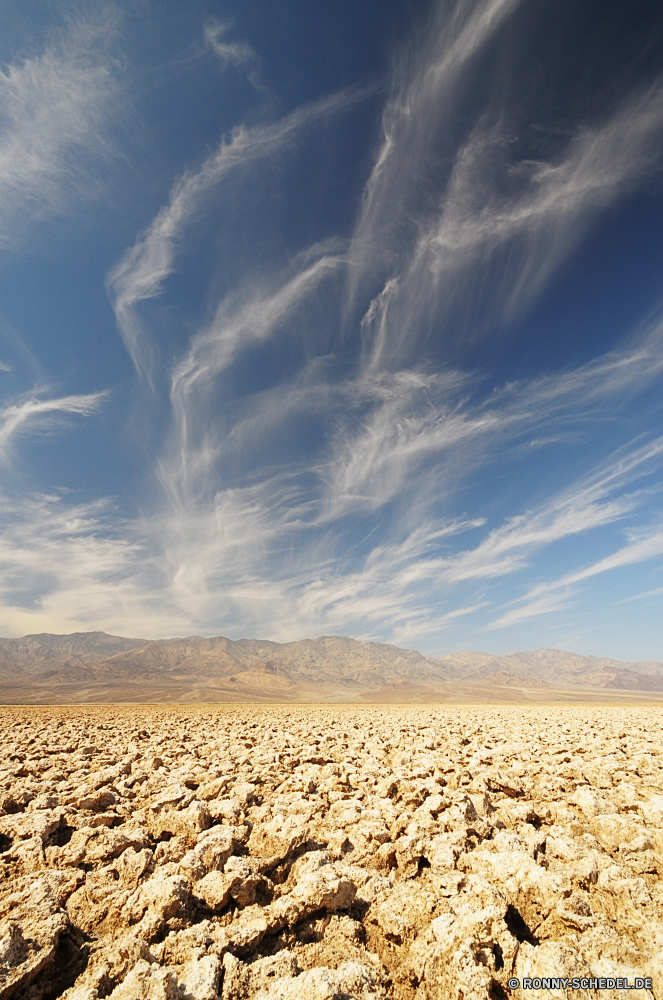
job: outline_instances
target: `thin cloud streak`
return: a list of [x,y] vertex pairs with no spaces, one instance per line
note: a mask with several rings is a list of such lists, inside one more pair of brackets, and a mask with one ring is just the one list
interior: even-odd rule
[[204,31],[205,43],[214,53],[224,71],[231,67],[237,69],[245,68],[247,80],[256,90],[265,92],[267,90],[261,82],[258,68],[259,60],[253,49],[244,41],[235,42],[227,41],[224,37],[231,28],[231,24],[215,22],[205,26]]
[[[354,509],[376,509],[410,487],[413,474],[418,476],[418,494],[439,496],[445,482],[454,489],[480,463],[490,462],[489,449],[512,449],[541,429],[560,428],[560,440],[574,432],[579,418],[588,423],[612,418],[615,408],[653,384],[663,373],[663,320],[657,319],[631,338],[622,350],[613,351],[576,369],[498,387],[482,401],[467,402],[468,393],[477,390],[477,380],[451,370],[436,376],[409,369],[392,375],[367,376],[347,386],[348,396],[374,404],[357,426],[339,428],[329,461],[319,468],[325,488],[326,515],[330,520]],[[428,485],[420,469],[423,462],[437,455],[436,474]]]
[[574,573],[566,574],[555,581],[538,585],[525,595],[522,606],[509,611],[488,626],[493,629],[506,627],[569,606],[575,596],[576,585],[603,573],[659,557],[663,554],[663,530],[657,529],[634,540],[617,551]]
[[[663,553],[663,532],[658,528],[637,534],[630,530],[631,539],[627,545],[582,569],[564,574],[555,581],[540,584],[531,589],[517,602],[519,606],[511,609],[489,624],[487,628],[502,628],[567,607],[576,593],[577,585],[607,571],[658,557]],[[578,521],[579,530],[620,519],[637,507],[644,497],[639,492],[625,493],[616,500],[607,500],[611,493],[627,488],[637,480],[660,470],[663,453],[663,437],[631,450],[625,449],[614,456],[612,461],[599,469],[594,476],[581,481],[574,493],[581,503],[586,499],[585,516],[595,513],[596,524],[584,525],[582,519]],[[574,505],[574,494],[568,499]]]
[[[537,511],[512,518],[503,527],[492,532],[476,549],[460,554],[440,564],[449,583],[474,578],[482,579],[507,575],[523,568],[536,550],[564,538],[614,523],[633,511],[641,499],[638,494],[625,492],[634,482],[659,468],[663,457],[663,438],[637,448],[621,450],[589,476],[583,478]],[[562,587],[576,581],[569,576],[563,579]],[[531,595],[538,597],[540,592],[536,588]]]
[[351,88],[297,109],[273,124],[237,128],[228,142],[223,141],[197,172],[184,175],[174,186],[169,202],[108,276],[107,287],[115,313],[118,327],[128,352],[139,375],[152,386],[158,358],[158,351],[137,311],[139,305],[159,296],[166,280],[174,268],[178,239],[195,220],[209,192],[234,171],[240,170],[253,162],[275,156],[297,140],[302,130],[330,116],[341,112],[371,94],[374,88]]
[[[296,469],[278,480],[263,481],[249,490],[221,490],[209,507],[182,508],[163,535],[178,540],[169,546],[171,561],[178,552],[177,570],[172,574],[174,603],[184,599],[191,613],[218,614],[218,601],[222,594],[236,623],[267,622],[283,636],[313,627],[347,629],[352,623],[355,633],[388,626],[394,634],[415,636],[450,624],[453,614],[442,620],[435,609],[443,595],[451,596],[460,583],[482,586],[491,579],[512,575],[526,567],[537,552],[560,540],[614,524],[632,514],[641,498],[628,490],[638,478],[656,469],[661,457],[661,441],[624,450],[537,511],[509,519],[502,528],[495,529],[475,547],[453,555],[440,555],[440,549],[455,533],[480,530],[484,519],[476,518],[441,526],[423,522],[431,505],[424,472],[417,471],[418,491],[424,495],[418,503],[404,484],[401,494],[406,510],[383,541],[374,544],[363,557],[347,559],[342,552],[343,544],[337,532],[327,533],[325,525],[339,523],[348,511],[338,508],[336,518],[327,519],[319,495],[304,486]],[[433,482],[454,470],[453,487],[458,483],[458,471],[447,465],[433,474]],[[511,417],[502,424],[503,438],[509,436]],[[546,420],[546,412],[538,411],[534,420]],[[487,603],[474,600],[470,606],[477,609]],[[556,406],[560,399],[546,387]],[[407,516],[415,523],[408,530]]]
[[53,37],[41,53],[10,64],[0,72],[0,246],[8,249],[20,240],[29,221],[65,212],[73,204],[98,192],[100,183],[94,172],[100,161],[118,156],[118,150],[112,132],[120,107],[127,107],[128,100],[118,101],[118,77],[108,49],[117,35],[117,20],[112,6],[108,6],[103,15],[72,18],[65,29]]
[[58,633],[102,629],[111,633],[141,636],[147,626],[147,638],[170,635],[185,623],[176,610],[163,604],[158,578],[151,576],[143,561],[146,554],[143,542],[129,538],[106,500],[85,504],[71,504],[58,495],[24,495],[19,501],[0,494],[0,632],[6,636],[46,631]]
[[[201,427],[208,428],[211,418],[214,380],[229,367],[238,353],[271,337],[315,289],[339,268],[340,258],[325,254],[301,270],[295,269],[295,275],[270,294],[263,289],[255,291],[242,302],[222,300],[210,327],[193,336],[188,354],[176,366],[172,376],[171,394],[174,428],[174,464],[161,464],[161,480],[174,498],[179,493],[190,498],[195,480],[209,486],[214,446],[205,439],[205,429],[201,441]],[[313,251],[308,250],[306,258],[313,256]]]
[[392,95],[383,112],[383,140],[365,189],[363,208],[355,229],[351,254],[355,266],[350,278],[351,298],[357,294],[363,273],[373,270],[379,264],[390,266],[400,260],[402,249],[402,232],[409,205],[420,179],[434,120],[439,129],[440,116],[451,102],[454,89],[463,70],[509,15],[517,9],[521,0],[489,0],[488,4],[470,4],[457,2],[451,6],[439,4],[424,43],[395,69]]
[[97,412],[102,402],[107,396],[107,392],[98,392],[93,394],[77,395],[48,399],[28,398],[19,403],[5,405],[0,410],[0,461],[6,464],[9,456],[9,446],[12,438],[18,433],[25,431],[25,425],[41,424],[46,416],[58,413],[65,414],[75,414],[87,416]]
[[[440,607],[457,600],[460,583],[482,586],[496,575],[513,575],[537,550],[559,539],[614,523],[634,509],[639,496],[623,492],[661,458],[661,441],[619,455],[539,511],[513,519],[475,546],[456,556],[440,556],[440,549],[464,533],[482,531],[482,518],[420,524],[399,540],[390,533],[358,559],[343,552],[344,538],[319,531],[305,519],[306,495],[286,477],[261,482],[250,488],[221,491],[210,503],[123,524],[118,532],[105,519],[105,504],[69,506],[62,500],[48,496],[17,505],[4,500],[0,555],[5,583],[4,605],[25,631],[99,627],[149,637],[174,633],[225,631],[266,635],[281,639],[332,631],[350,632],[368,637],[388,634],[393,641],[410,643],[454,627],[458,620],[485,611],[489,601],[472,592],[458,607],[440,613]],[[663,535],[659,530],[556,582],[547,592],[542,587],[528,594],[530,616],[564,607],[573,588],[589,577],[663,552]],[[529,616],[518,608],[493,625],[515,623]],[[17,604],[15,590],[32,588],[40,595]]]
[[[508,321],[524,311],[576,246],[601,211],[656,173],[663,144],[663,79],[628,97],[594,121],[577,123],[555,157],[519,159],[513,136],[525,111],[516,104],[478,114],[468,135],[437,149],[441,135],[454,133],[453,116],[474,63],[519,5],[498,0],[484,5],[440,5],[426,42],[395,76],[394,91],[384,111],[384,139],[369,179],[351,245],[345,309],[346,321],[351,324],[364,295],[370,290],[371,300],[361,319],[364,359],[368,371],[389,370],[411,364],[433,333],[460,344],[482,336],[499,321]],[[431,189],[434,165],[438,192],[434,200],[421,194]]]
[[230,24],[215,23],[206,25],[204,32],[205,41],[219,59],[224,70],[229,66],[240,67],[246,65],[252,66],[257,60],[257,56],[251,47],[245,42],[233,42],[225,41],[223,37],[231,28]]

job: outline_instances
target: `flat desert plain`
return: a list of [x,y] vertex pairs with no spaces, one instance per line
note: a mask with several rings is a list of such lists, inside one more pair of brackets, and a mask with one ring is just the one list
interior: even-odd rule
[[[0,999],[135,1000],[468,1000],[533,997],[663,997],[663,776],[661,710],[658,706],[300,706],[3,708],[0,787]],[[624,987],[651,980],[634,993]]]

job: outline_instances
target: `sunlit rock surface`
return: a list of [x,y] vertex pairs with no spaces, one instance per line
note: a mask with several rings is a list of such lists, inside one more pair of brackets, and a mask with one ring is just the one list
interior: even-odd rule
[[653,991],[553,990],[547,996],[663,996],[663,757],[659,707],[541,707],[308,707],[3,709],[0,790],[0,997],[81,1000],[360,1000],[463,1000],[536,995],[508,985],[510,977],[652,977]]

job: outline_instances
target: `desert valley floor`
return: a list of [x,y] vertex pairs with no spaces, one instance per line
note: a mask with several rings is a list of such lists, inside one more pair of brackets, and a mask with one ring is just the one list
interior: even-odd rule
[[[472,1000],[517,996],[663,997],[663,768],[660,706],[303,706],[0,708],[3,737],[0,764],[0,998],[111,1000]],[[651,977],[651,989],[598,988],[601,980],[634,982]],[[525,985],[546,978],[581,978],[586,986]]]

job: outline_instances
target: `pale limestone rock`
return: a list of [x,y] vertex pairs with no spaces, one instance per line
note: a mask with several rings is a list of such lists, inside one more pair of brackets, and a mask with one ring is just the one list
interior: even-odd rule
[[268,909],[270,925],[274,928],[291,927],[318,910],[333,911],[351,906],[356,894],[356,886],[350,879],[340,878],[330,869],[323,867],[316,871],[304,875],[292,891],[275,902]]
[[181,1000],[216,1000],[222,970],[221,963],[216,955],[209,955],[199,958],[195,957],[191,959],[178,970],[176,976]]
[[176,974],[172,969],[164,968],[141,959],[136,964],[120,985],[115,988],[110,995],[110,1000],[180,1000],[181,994],[178,987]]
[[53,875],[48,874],[38,878],[21,892],[6,896],[0,903],[0,998],[8,997],[26,989],[39,973],[48,968],[53,962],[60,937],[70,927],[67,915],[62,906],[67,894],[66,884],[55,880]]
[[283,859],[307,841],[309,836],[309,827],[306,821],[297,815],[275,816],[271,821],[253,829],[248,843],[251,853],[259,856],[276,857]]
[[63,810],[59,807],[52,810],[45,810],[7,815],[0,817],[0,834],[12,841],[23,840],[36,837],[41,839],[42,844],[46,842],[50,836],[58,830],[62,822]]
[[342,963],[337,970],[320,967],[302,973],[294,978],[282,978],[254,994],[254,1000],[343,1000],[346,996],[364,1000],[381,1000],[385,995],[380,984],[375,980],[373,967],[356,962],[349,961]]
[[663,824],[663,795],[654,795],[639,803],[639,809],[646,822],[652,826],[660,829]]
[[211,910],[220,911],[226,907],[231,897],[232,879],[218,871],[211,871],[195,884],[195,893]]
[[250,782],[241,781],[234,783],[233,792],[233,797],[238,801],[240,808],[245,809],[254,799],[256,791],[256,785]]
[[245,843],[249,835],[249,829],[245,827],[213,827],[199,834],[194,851],[200,857],[201,861],[209,871],[222,869],[238,847]]
[[164,876],[156,872],[150,879],[145,882],[132,894],[127,898],[124,909],[128,923],[133,926],[133,933],[137,936],[149,941],[154,939],[168,919],[181,915],[189,899],[191,891],[191,884],[188,879],[177,875]]
[[226,798],[218,798],[207,803],[207,807],[211,818],[217,821],[223,821],[231,825],[237,825],[244,819],[244,812],[237,798],[232,797]]
[[300,971],[295,955],[286,949],[275,955],[259,959],[249,964],[239,960],[228,952],[223,959],[223,1000],[251,1000],[258,990],[265,988],[270,981],[294,978]]
[[424,889],[407,880],[394,886],[388,885],[377,897],[371,909],[370,920],[378,925],[384,936],[399,945],[411,941],[431,923],[438,905],[438,899],[433,891]]
[[201,800],[208,801],[212,799],[216,799],[230,784],[232,779],[228,776],[222,776],[204,782],[198,788],[196,794]]
[[73,987],[62,994],[63,1000],[98,1000],[99,995],[97,990],[84,985],[80,985]]

